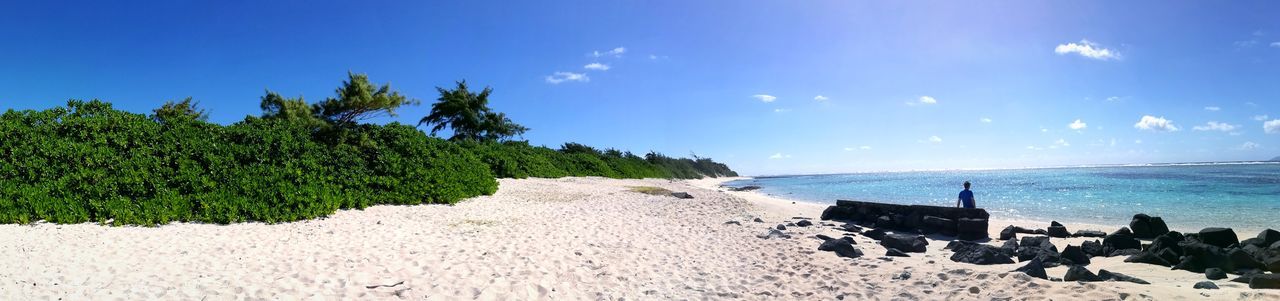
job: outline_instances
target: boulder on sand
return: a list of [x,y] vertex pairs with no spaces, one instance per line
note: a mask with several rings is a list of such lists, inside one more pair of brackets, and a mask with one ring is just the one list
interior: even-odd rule
[[1169,231],[1168,227],[1160,217],[1152,217],[1141,213],[1136,215],[1131,219],[1130,226],[1135,238],[1148,239],[1164,234]]
[[1129,249],[1141,249],[1141,242],[1135,238],[1131,231],[1127,228],[1122,227],[1122,228],[1106,236],[1103,240],[1104,252],[1109,254],[1116,250]]
[[1280,289],[1280,274],[1259,274],[1252,277],[1249,283],[1249,287],[1252,289]]
[[1027,261],[1037,259],[1041,262],[1041,265],[1051,267],[1057,266],[1061,261],[1061,257],[1056,247],[1050,242],[1048,237],[1037,237],[1028,236],[1022,237],[1017,252],[1019,261]]
[[909,255],[897,249],[893,248],[888,248],[885,256],[898,257],[910,257]]
[[853,246],[852,238],[844,237],[840,239],[833,239],[825,241],[818,248],[818,250],[825,251],[830,251],[836,253],[837,256],[849,258],[858,258],[864,255],[860,250]]
[[1104,279],[1088,270],[1088,269],[1082,266],[1071,266],[1066,273],[1063,278],[1064,281],[1076,281],[1089,282],[1106,281]]
[[1103,252],[1103,247],[1101,243],[1096,240],[1091,241],[1085,241],[1081,244],[1081,248],[1087,255],[1091,257],[1096,256],[1101,256],[1105,255]]
[[1142,263],[1158,265],[1163,266],[1172,266],[1173,264],[1162,258],[1156,254],[1148,251],[1144,251],[1134,255],[1133,255],[1125,259],[1124,262],[1135,263]]
[[881,239],[886,235],[884,230],[878,229],[873,229],[863,233],[863,236],[877,240]]
[[1151,284],[1144,280],[1123,274],[1119,273],[1111,272],[1104,269],[1099,271],[1098,276],[1104,279],[1129,282],[1141,284]]
[[880,244],[888,248],[892,248],[907,252],[911,252],[922,253],[926,251],[928,243],[924,236],[914,235],[896,234],[889,234],[880,240]]
[[945,218],[933,216],[924,216],[921,221],[923,225],[922,229],[927,233],[941,233],[945,235],[956,235],[955,230],[957,226],[956,221]]
[[686,192],[673,192],[670,194],[674,197],[682,199],[691,199],[694,197],[693,196]]
[[1063,261],[1063,264],[1074,265],[1086,265],[1090,264],[1090,259],[1080,246],[1067,245],[1069,246],[1065,247],[1061,253],[1061,257]]
[[1001,249],[989,245],[957,240],[948,244],[947,248],[955,252],[950,258],[952,261],[966,263],[982,265],[1001,264],[1009,264],[1014,262],[1010,255],[1004,254]]
[[1226,248],[1239,243],[1238,237],[1231,228],[1225,228],[1211,227],[1200,230],[1198,237],[1201,242],[1222,248]]
[[1093,230],[1078,230],[1071,236],[1076,237],[1081,237],[1098,238],[1105,237],[1106,233],[1101,231]]
[[801,220],[795,223],[797,225],[795,226],[803,227],[807,227],[813,225],[810,221],[806,219],[807,220]]
[[984,218],[958,218],[958,238],[965,240],[978,240],[988,238],[989,235],[987,231],[988,225],[988,220]]
[[1047,233],[1049,237],[1066,238],[1071,235],[1065,226],[1055,221],[1051,221],[1051,225],[1048,229]]
[[1016,272],[1021,272],[1030,276],[1047,280],[1048,278],[1043,265],[1041,261],[1037,258],[1032,260],[1027,264],[1014,270]]
[[1219,268],[1209,268],[1205,270],[1206,278],[1212,280],[1218,280],[1227,278],[1227,274],[1223,270]]
[[1197,282],[1193,287],[1193,288],[1198,289],[1219,289],[1219,288],[1216,284],[1211,281],[1200,281],[1202,282]]

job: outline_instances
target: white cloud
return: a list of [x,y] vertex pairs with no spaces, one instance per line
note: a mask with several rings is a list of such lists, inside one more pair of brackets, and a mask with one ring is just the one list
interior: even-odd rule
[[915,100],[906,102],[906,104],[911,106],[922,105],[929,105],[936,104],[937,102],[938,101],[934,98],[930,96],[922,96]]
[[1146,130],[1170,132],[1177,131],[1178,129],[1173,123],[1173,121],[1160,117],[1156,117],[1148,115],[1144,115],[1134,126],[1136,128],[1142,130]]
[[1256,143],[1252,142],[1246,142],[1241,145],[1241,146],[1237,147],[1238,150],[1252,150],[1260,148],[1260,145]]
[[1268,119],[1270,117],[1267,115],[1257,115],[1253,117],[1253,120],[1258,121],[1264,121]]
[[1208,106],[1203,108],[1205,109],[1203,110],[1210,111],[1214,111],[1214,112],[1222,110],[1220,109],[1222,108],[1215,106]]
[[1263,124],[1264,132],[1268,134],[1280,134],[1280,119],[1268,121]]
[[767,103],[775,101],[777,97],[771,95],[763,94],[759,94],[751,96],[759,100]]
[[1104,48],[1097,44],[1086,40],[1081,40],[1080,43],[1074,43],[1060,44],[1054,49],[1055,53],[1062,55],[1071,53],[1075,53],[1088,58],[1100,60],[1119,59],[1121,54],[1110,49]]
[[1123,97],[1116,96],[1106,97],[1106,101],[1111,102],[1115,102],[1119,101],[1123,99]]
[[872,148],[869,146],[860,146],[859,149],[865,150],[869,150]]
[[1259,43],[1258,42],[1255,38],[1255,40],[1250,40],[1236,41],[1232,43],[1238,48],[1242,48],[1251,47]]
[[1069,124],[1068,123],[1068,128],[1072,129],[1073,130],[1081,130],[1087,128],[1087,124],[1083,122],[1079,119],[1078,119],[1073,122]]
[[787,154],[777,153],[769,157],[769,159],[776,159],[791,158],[791,155]]
[[1217,131],[1228,132],[1234,130],[1239,126],[1225,123],[1221,123],[1213,121],[1209,121],[1206,125],[1202,126],[1194,126],[1192,130],[1201,131]]
[[581,73],[565,72],[556,72],[552,75],[546,76],[545,81],[552,84],[557,84],[568,81],[589,82],[589,77],[585,74]]
[[1043,148],[1034,146],[1027,146],[1026,149],[1031,150],[1037,150],[1035,151],[1043,150]]
[[1135,139],[1134,144],[1141,144],[1144,142],[1141,140],[1136,140]]
[[1112,147],[1116,146],[1116,142],[1117,142],[1115,138],[1112,138],[1110,141],[1110,146]]
[[1050,131],[1046,128],[1043,128],[1043,127],[1039,130],[1043,133],[1046,133]]
[[790,109],[776,108],[778,109],[774,109],[774,112],[777,113],[783,113],[791,111]]
[[1269,43],[1271,47],[1280,48],[1280,41],[1276,42]]
[[932,136],[928,138],[928,141],[932,143],[941,143],[942,141],[942,139],[940,137],[936,136]]
[[872,148],[869,146],[861,146],[856,148],[854,147],[846,147],[845,146],[844,151],[863,150],[869,150]]
[[1063,139],[1059,139],[1053,143],[1054,144],[1049,147],[1052,148],[1065,147],[1069,147],[1070,145],[1068,142]]
[[991,123],[994,121],[990,118],[983,117],[978,120],[982,123]]
[[826,101],[830,98],[822,95],[818,95],[814,97],[814,100],[819,101]]
[[619,57],[626,52],[625,47],[619,47],[603,52],[597,51],[593,51],[592,55],[595,57],[599,57],[613,55],[611,56]]
[[605,64],[597,63],[592,63],[585,65],[584,68],[590,70],[594,70],[605,71],[610,69],[611,67]]

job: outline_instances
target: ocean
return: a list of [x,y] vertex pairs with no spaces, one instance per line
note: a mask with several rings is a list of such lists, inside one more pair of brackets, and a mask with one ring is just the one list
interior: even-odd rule
[[[1162,217],[1174,230],[1195,231],[1210,226],[1235,228],[1242,238],[1251,237],[1263,228],[1280,229],[1280,162],[1225,162],[1211,163],[1157,164],[1018,169],[891,172],[761,177],[729,182],[726,186],[758,185],[762,193],[781,198],[831,205],[838,199],[941,206],[954,206],[963,181],[971,181],[978,207],[988,210],[994,219],[1025,220],[1051,221],[1105,225],[1127,225],[1133,214],[1142,213]],[[1097,229],[1109,232],[1116,229]]]

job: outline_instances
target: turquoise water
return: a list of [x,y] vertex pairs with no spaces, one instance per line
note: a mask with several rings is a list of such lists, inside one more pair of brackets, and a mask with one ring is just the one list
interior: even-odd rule
[[[1239,163],[1208,163],[995,170],[894,172],[765,177],[728,182],[729,186],[759,185],[762,193],[793,200],[832,204],[838,199],[945,206],[953,206],[964,181],[970,181],[979,207],[987,209],[996,219],[1017,219],[1110,225],[1127,224],[1132,215],[1140,212],[1162,217],[1172,229],[1195,230],[1210,226],[1230,227],[1242,230],[1280,229],[1280,162],[1243,162]],[[1242,236],[1252,236],[1256,231],[1238,233]]]

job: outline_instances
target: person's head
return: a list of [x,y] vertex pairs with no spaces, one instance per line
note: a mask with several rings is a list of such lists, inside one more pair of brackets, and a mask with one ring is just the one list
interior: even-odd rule
[[966,190],[970,189],[971,183],[967,181],[966,180],[963,184],[963,186]]

